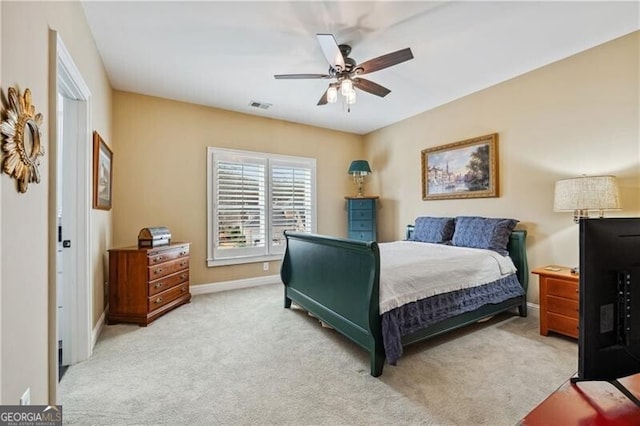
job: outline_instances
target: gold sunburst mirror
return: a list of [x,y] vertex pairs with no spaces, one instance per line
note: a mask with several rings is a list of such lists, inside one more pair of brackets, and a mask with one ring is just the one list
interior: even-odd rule
[[44,116],[40,113],[35,114],[35,108],[32,104],[31,91],[27,88],[21,97],[18,89],[10,87],[8,91],[7,107],[2,116],[2,122],[0,126],[0,132],[3,136],[2,147],[3,155],[2,170],[17,180],[19,192],[24,193],[28,190],[28,184],[32,182],[40,183],[39,164],[39,157],[44,155],[44,149],[41,143],[40,127]]

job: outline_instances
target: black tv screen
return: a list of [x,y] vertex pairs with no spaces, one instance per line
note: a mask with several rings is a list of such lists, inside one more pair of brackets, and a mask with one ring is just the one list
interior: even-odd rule
[[583,380],[596,380],[611,381],[640,372],[640,218],[608,218],[606,219],[584,219],[580,220],[579,337],[579,350],[578,379]]

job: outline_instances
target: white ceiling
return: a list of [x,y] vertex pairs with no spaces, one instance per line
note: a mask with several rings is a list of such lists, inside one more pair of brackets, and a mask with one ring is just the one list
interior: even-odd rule
[[[233,2],[208,1],[186,2],[139,1],[118,2],[85,0],[82,5],[112,86],[117,89],[360,134],[365,134],[618,37],[640,29],[640,5],[637,1],[615,2],[519,2],[395,1]],[[351,57],[360,63],[377,56],[408,47],[412,49],[414,59],[365,76],[371,80],[392,90],[384,99],[358,90],[357,102],[348,113],[341,103],[317,106],[317,102],[327,88],[329,80],[275,80],[273,74],[304,73],[326,73],[329,67],[316,38],[316,33],[332,33],[339,43],[352,45]],[[249,106],[251,101],[273,104],[266,110]]]

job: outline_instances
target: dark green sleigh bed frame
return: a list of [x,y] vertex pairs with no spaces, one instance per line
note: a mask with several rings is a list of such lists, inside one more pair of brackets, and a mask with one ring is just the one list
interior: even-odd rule
[[[288,309],[293,301],[347,337],[370,353],[370,373],[377,378],[382,372],[385,359],[379,310],[379,290],[380,260],[377,242],[365,242],[304,233],[286,232],[287,246],[281,269],[281,277],[284,284],[284,306]],[[517,230],[512,233],[508,247],[509,253],[517,269],[517,277],[525,291],[525,295],[496,304],[485,305],[474,311],[461,314],[411,334],[402,337],[402,345],[408,345],[456,329],[507,310],[518,308],[520,316],[527,316],[526,293],[529,274],[525,248],[526,230]],[[407,228],[407,238],[414,230],[410,224]]]

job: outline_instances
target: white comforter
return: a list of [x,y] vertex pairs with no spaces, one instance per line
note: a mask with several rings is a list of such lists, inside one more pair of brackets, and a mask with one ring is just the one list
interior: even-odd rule
[[380,256],[380,310],[381,314],[397,307],[428,297],[448,292],[487,284],[514,273],[516,269],[510,257],[501,255],[491,250],[459,247],[408,241],[397,241],[379,244]]

